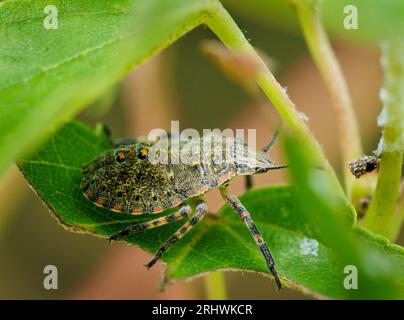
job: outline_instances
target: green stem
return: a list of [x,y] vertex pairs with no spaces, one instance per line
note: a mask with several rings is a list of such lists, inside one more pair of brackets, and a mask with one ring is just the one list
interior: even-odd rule
[[395,230],[392,230],[393,234],[394,235],[395,235],[394,239],[396,239],[398,236],[401,229],[402,224],[404,221],[404,193],[403,195],[404,189],[404,180],[401,180],[400,191],[400,195],[393,219],[393,225],[395,226]]
[[363,226],[372,231],[394,240],[398,234],[400,224],[396,225],[395,221],[394,214],[399,193],[400,185],[402,161],[402,152],[384,152],[381,156],[381,162],[376,190],[369,209],[363,222]]
[[369,209],[363,222],[363,226],[372,231],[387,237],[394,241],[399,233],[403,219],[403,215],[400,210],[396,210],[397,200],[399,196],[404,147],[404,46],[401,38],[399,41],[390,41],[383,46],[383,56],[382,60],[385,73],[385,82],[381,97],[384,103],[384,107],[379,118],[379,125],[384,126],[383,139],[381,143],[382,150],[379,176],[375,193]]
[[[358,194],[358,189],[366,192],[359,197],[371,195],[371,183],[365,179],[356,179],[350,172],[348,165],[349,161],[355,160],[362,156],[363,152],[357,120],[355,114],[351,97],[342,71],[321,21],[320,12],[316,1],[309,2],[297,1],[292,2],[298,16],[305,39],[314,61],[322,76],[326,84],[331,97],[335,111],[339,134],[339,140],[343,164],[343,169],[346,193],[350,199],[353,193]],[[367,178],[373,178],[373,176],[367,176]]]
[[308,150],[313,156],[314,161],[313,166],[323,167],[326,171],[335,190],[343,191],[334,172],[326,159],[320,146],[311,133],[305,122],[289,97],[285,89],[280,85],[261,58],[252,46],[229,14],[218,1],[216,5],[211,8],[205,18],[205,23],[231,51],[241,52],[249,55],[255,59],[262,66],[256,76],[256,80],[259,85],[282,117],[290,130],[292,130],[293,134],[302,138]]
[[245,37],[243,33],[223,6],[218,2],[216,6],[212,8],[210,13],[207,17],[205,23],[231,51],[243,52],[250,55],[260,63],[262,71],[257,76],[257,81],[270,100],[272,101],[288,125],[297,128],[301,131],[309,132],[303,121],[301,119],[293,103],[289,98],[284,88],[279,84],[255,50]]
[[226,281],[224,272],[210,272],[204,277],[205,287],[207,298],[209,300],[226,300],[227,298],[226,285]]

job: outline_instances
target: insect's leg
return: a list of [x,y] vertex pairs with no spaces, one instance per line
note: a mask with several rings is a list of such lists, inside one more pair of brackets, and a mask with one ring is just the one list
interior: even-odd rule
[[208,210],[207,204],[203,201],[200,201],[196,207],[196,212],[191,218],[188,222],[187,222],[173,235],[162,245],[156,253],[153,259],[147,264],[147,268],[151,268],[161,257],[166,250],[167,250],[175,243],[180,239],[196,224],[204,217]]
[[112,136],[111,131],[108,125],[104,122],[102,123],[98,123],[95,129],[97,135],[99,136],[104,135],[111,146],[112,144],[113,146]]
[[254,238],[256,243],[260,249],[264,257],[268,267],[274,278],[276,282],[278,289],[281,289],[281,283],[278,275],[275,269],[275,262],[273,258],[267,245],[261,235],[250,214],[236,196],[235,196],[228,191],[227,187],[222,187],[220,190],[223,197],[232,207],[239,215],[241,219],[246,225]]
[[176,212],[163,217],[148,221],[136,224],[125,229],[113,235],[109,239],[110,241],[115,240],[119,240],[128,235],[134,233],[140,232],[147,229],[153,228],[167,224],[184,218],[189,218],[192,213],[192,208],[188,205],[184,205]]
[[257,169],[255,172],[255,174],[259,174],[264,173],[271,170],[275,170],[282,169],[290,167],[289,165],[273,165],[266,167]]
[[98,125],[97,124],[96,132],[99,134],[103,134],[107,139],[110,145],[114,147],[123,146],[127,146],[131,145],[136,144],[136,140],[131,138],[127,138],[116,141],[113,141],[111,131],[109,127],[106,123],[102,123]]
[[246,175],[245,178],[245,186],[247,191],[250,190],[253,186],[253,180],[251,175]]
[[272,138],[269,143],[262,148],[262,151],[266,153],[267,152],[275,145],[279,138],[280,133],[283,127],[283,121],[281,120]]

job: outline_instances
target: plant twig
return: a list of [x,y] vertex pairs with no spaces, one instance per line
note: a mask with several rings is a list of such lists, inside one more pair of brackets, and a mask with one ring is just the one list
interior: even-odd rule
[[303,34],[314,61],[322,76],[326,84],[334,106],[339,134],[339,140],[343,164],[343,170],[346,193],[350,199],[354,195],[359,198],[365,197],[371,195],[372,184],[367,180],[375,178],[372,176],[367,176],[357,180],[350,172],[347,164],[351,161],[360,158],[363,154],[361,139],[351,97],[344,77],[340,66],[331,46],[330,42],[322,24],[319,9],[316,1],[309,2],[301,1],[291,1],[299,19]]
[[396,239],[401,229],[402,224],[404,221],[404,193],[403,195],[404,189],[404,181],[402,178],[400,188],[400,194],[395,211],[395,213],[393,217],[393,224],[396,228],[393,232],[394,238]]
[[334,186],[334,190],[343,192],[342,188],[335,174],[324,155],[321,147],[311,133],[304,120],[287,94],[286,90],[280,85],[259,55],[245,37],[243,33],[223,6],[218,1],[217,4],[211,8],[205,18],[204,22],[231,51],[244,53],[249,55],[257,61],[261,66],[258,70],[256,76],[256,81],[277,110],[288,126],[288,129],[293,131],[294,134],[303,138],[308,150],[313,156],[314,161],[313,166],[323,167],[329,178],[329,182]]
[[226,283],[225,274],[224,272],[210,272],[204,277],[205,287],[207,297],[205,297],[209,300],[223,300],[227,299]]
[[404,147],[404,46],[401,38],[400,41],[390,41],[385,43],[382,48],[383,50],[382,63],[385,74],[385,80],[384,87],[381,92],[381,96],[384,106],[378,120],[379,125],[383,127],[383,137],[380,144],[381,154],[381,158],[379,176],[375,193],[368,212],[363,222],[363,226],[372,231],[387,237],[394,241],[398,235],[403,219],[402,211],[395,209],[400,190],[400,185]]

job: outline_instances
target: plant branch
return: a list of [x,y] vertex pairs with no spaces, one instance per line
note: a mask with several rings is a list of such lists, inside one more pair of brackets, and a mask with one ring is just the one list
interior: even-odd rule
[[402,178],[400,188],[400,194],[395,212],[393,219],[393,224],[396,228],[396,230],[393,230],[394,235],[397,237],[401,229],[402,224],[404,221],[404,193],[403,195],[404,189],[404,181]]
[[210,9],[205,19],[205,23],[232,52],[240,52],[249,55],[257,61],[261,66],[258,70],[255,77],[258,84],[277,110],[295,136],[302,137],[305,144],[308,150],[313,156],[313,166],[321,167],[325,169],[329,178],[329,182],[335,187],[335,190],[343,191],[334,172],[326,159],[320,146],[310,131],[294,104],[290,99],[285,89],[280,85],[259,55],[245,37],[243,33],[223,6],[219,2]]
[[[343,164],[343,170],[346,193],[350,199],[353,193],[359,197],[367,196],[371,194],[371,184],[366,180],[373,179],[373,176],[367,176],[366,179],[356,179],[350,172],[348,165],[349,161],[355,160],[362,156],[363,152],[357,120],[355,114],[351,97],[342,71],[323,26],[321,20],[320,12],[316,1],[308,3],[303,1],[293,1],[292,4],[298,16],[303,33],[305,39],[314,61],[324,80],[330,94],[335,111],[337,124],[339,133],[339,140]],[[358,190],[362,191],[358,195]]]
[[402,169],[404,145],[404,46],[402,41],[388,41],[382,47],[383,51],[382,62],[385,74],[385,80],[384,87],[381,92],[381,96],[384,106],[378,120],[379,125],[383,127],[383,137],[380,144],[381,150],[381,159],[379,176],[375,193],[368,212],[363,222],[363,226],[372,231],[378,233],[391,239],[395,240],[399,232],[403,219],[403,214],[401,210],[395,210],[400,190],[400,184]]

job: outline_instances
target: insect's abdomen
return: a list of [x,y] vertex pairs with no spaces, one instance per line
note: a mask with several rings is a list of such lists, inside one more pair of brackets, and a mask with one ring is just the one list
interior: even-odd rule
[[85,196],[98,205],[117,212],[123,212],[132,214],[151,213],[157,213],[169,208],[178,206],[184,199],[173,189],[168,177],[159,165],[152,165],[146,160],[138,160],[130,148],[124,148],[125,154],[122,162],[117,163],[115,159],[116,155],[116,151],[112,150],[98,157],[83,168],[83,178],[81,185]]

